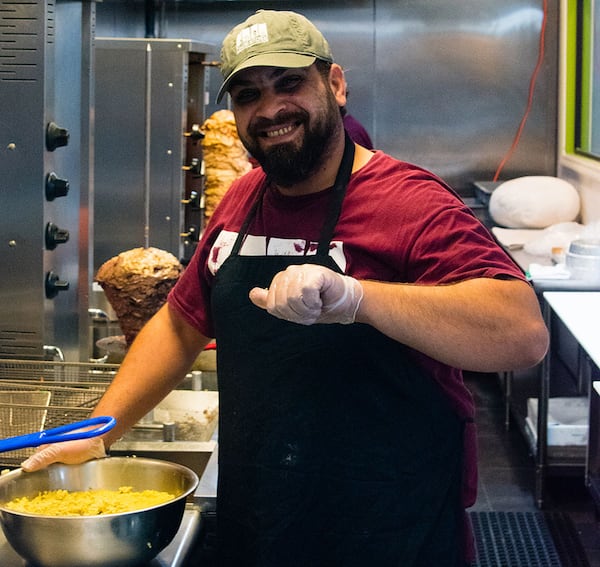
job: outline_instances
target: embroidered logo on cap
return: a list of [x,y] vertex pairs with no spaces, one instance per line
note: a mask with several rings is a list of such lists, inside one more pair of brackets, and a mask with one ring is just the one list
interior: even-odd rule
[[236,38],[236,52],[238,55],[243,51],[257,44],[267,43],[269,40],[268,32],[266,23],[257,23],[243,29],[239,32]]

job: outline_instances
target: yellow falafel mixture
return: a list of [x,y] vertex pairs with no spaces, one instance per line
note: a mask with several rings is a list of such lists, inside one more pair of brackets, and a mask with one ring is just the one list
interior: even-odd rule
[[117,490],[97,489],[92,489],[85,491],[69,491],[61,489],[41,492],[33,498],[24,497],[16,498],[5,504],[4,507],[13,511],[30,514],[50,516],[92,516],[130,512],[155,506],[176,498],[173,494],[154,490],[133,491],[132,487],[124,486]]

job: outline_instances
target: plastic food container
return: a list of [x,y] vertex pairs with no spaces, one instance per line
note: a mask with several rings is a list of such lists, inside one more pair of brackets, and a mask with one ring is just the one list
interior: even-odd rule
[[[557,397],[548,399],[547,434],[547,445],[552,446],[586,445],[588,440],[589,403],[587,397]],[[526,425],[537,440],[538,398],[528,398]]]
[[579,239],[571,242],[566,255],[566,267],[570,271],[572,279],[579,279],[595,281],[600,281],[600,239]]

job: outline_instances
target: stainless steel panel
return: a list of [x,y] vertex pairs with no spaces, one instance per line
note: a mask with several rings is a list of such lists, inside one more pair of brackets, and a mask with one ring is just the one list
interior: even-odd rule
[[55,299],[46,301],[46,344],[50,343],[59,347],[68,361],[87,361],[89,322],[87,313],[92,282],[90,241],[93,227],[91,214],[93,189],[92,132],[93,114],[89,112],[93,102],[92,82],[93,54],[92,47],[95,18],[95,3],[87,1],[58,0],[56,6],[56,53],[54,69],[54,81],[49,87],[54,89],[54,102],[53,121],[69,129],[69,145],[53,152],[55,171],[59,176],[69,180],[70,186],[68,195],[45,204],[45,222],[52,222],[69,232],[69,241],[45,253],[46,270],[54,270],[64,280],[69,282],[69,290],[58,294]]
[[[213,47],[188,40],[156,40],[97,38],[96,43],[96,87],[94,257],[94,269],[114,255],[131,248],[149,245],[169,251],[179,258],[185,255],[182,234],[187,226],[182,201],[185,195],[186,175],[182,168],[189,158],[184,135],[190,114],[193,120],[203,121],[203,55]],[[199,92],[190,92],[190,84]]]
[[[490,178],[511,145],[525,110],[530,79],[536,64],[542,18],[541,2],[510,0],[501,3],[476,0],[447,1],[441,0],[413,0],[400,3],[388,2],[378,3],[375,26],[377,39],[375,98],[378,110],[376,140],[394,155],[422,165],[440,174],[456,187],[476,179]],[[535,173],[553,174],[555,170],[556,133],[557,3],[549,2],[550,10],[546,35],[546,56],[537,82],[535,102],[517,151],[503,173],[503,177]]]
[[[350,88],[349,109],[369,130],[376,146],[399,158],[420,164],[443,176],[458,190],[468,188],[475,179],[491,179],[513,140],[525,109],[530,79],[536,63],[543,4],[537,0],[383,0],[344,0],[339,2],[281,2],[276,8],[297,10],[313,20],[328,37],[337,61],[345,68]],[[525,174],[554,175],[557,137],[558,2],[548,2],[549,9],[544,61],[539,74],[532,108],[518,149],[503,170],[503,179]],[[218,46],[230,28],[258,9],[265,7],[263,2],[198,2],[167,3],[161,12],[159,29],[165,34],[211,42]],[[105,0],[98,8],[98,27],[104,35],[135,35],[140,33],[141,7],[111,0]],[[210,102],[208,115],[217,109],[214,100],[220,81],[218,69],[212,69],[209,78]]]
[[52,78],[52,66],[54,43],[54,2],[17,2],[0,0],[0,215],[0,240],[2,247],[2,278],[0,282],[0,356],[12,355],[41,358],[44,337],[43,234],[44,202],[42,196],[44,175],[53,167],[52,155],[45,151],[45,126],[48,119],[48,108],[52,102],[52,94],[47,87]]
[[[57,345],[55,352],[67,353],[71,358],[78,359],[80,338],[86,342],[87,317],[83,325],[80,315],[88,309],[80,306],[87,301],[86,284],[80,289],[80,267],[87,265],[87,236],[82,251],[79,247],[80,226],[87,227],[85,215],[79,215],[81,205],[86,203],[87,186],[83,181],[90,164],[81,158],[81,149],[87,142],[89,128],[82,127],[82,76],[90,76],[89,62],[84,63],[87,52],[82,36],[90,37],[94,3],[90,2],[32,1],[23,2],[0,0],[0,220],[0,241],[3,247],[2,260],[4,271],[0,286],[0,357],[44,358],[44,345]],[[45,199],[45,178],[51,172],[70,180],[71,190],[68,195],[52,202]],[[69,145],[50,151],[46,146],[46,125],[52,121],[70,130]],[[50,221],[70,233],[69,241],[51,250],[45,249],[44,229]],[[48,270],[54,271],[71,286],[52,300],[45,297],[44,277]],[[86,99],[83,114],[88,121],[90,102]]]

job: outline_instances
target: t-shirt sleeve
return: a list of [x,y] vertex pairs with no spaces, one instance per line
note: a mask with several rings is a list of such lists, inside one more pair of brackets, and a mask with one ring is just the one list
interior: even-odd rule
[[417,234],[411,246],[408,264],[412,273],[412,281],[419,283],[434,283],[447,284],[469,279],[484,277],[491,278],[510,278],[525,279],[523,272],[497,243],[486,227],[480,222],[462,202],[451,197],[444,203],[438,203],[427,213],[423,229]]
[[361,279],[430,285],[455,283],[474,278],[512,278],[525,279],[523,272],[496,241],[490,232],[451,188],[435,175],[417,166],[396,160],[377,151],[361,176],[353,176],[335,238],[343,243],[348,260],[347,273]]
[[207,337],[214,337],[214,331],[210,314],[210,291],[205,278],[199,277],[200,268],[202,264],[201,255],[201,249],[198,247],[191,260],[176,284],[170,292],[167,299],[169,306],[185,319],[190,325]]

